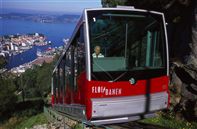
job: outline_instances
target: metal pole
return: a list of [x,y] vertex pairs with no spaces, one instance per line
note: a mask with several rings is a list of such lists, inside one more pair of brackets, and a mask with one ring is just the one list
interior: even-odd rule
[[128,24],[126,22],[126,27],[125,40],[125,66],[126,64],[127,51],[127,45],[128,39],[127,41],[128,36],[127,32],[128,34]]

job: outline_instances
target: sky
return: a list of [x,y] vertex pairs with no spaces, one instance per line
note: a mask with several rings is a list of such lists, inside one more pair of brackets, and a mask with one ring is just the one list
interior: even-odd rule
[[101,7],[101,0],[0,0],[0,4],[1,12],[4,12],[9,10],[14,11],[29,10],[37,12],[39,11],[42,12],[61,13],[81,13],[84,8],[88,8]]

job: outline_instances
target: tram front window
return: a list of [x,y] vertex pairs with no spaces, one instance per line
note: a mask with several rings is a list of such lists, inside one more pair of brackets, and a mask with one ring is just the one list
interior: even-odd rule
[[[120,11],[104,11],[88,11],[89,34],[90,40],[90,46],[92,58],[91,57],[92,67],[92,72],[107,72],[108,75],[110,72],[131,71],[150,69],[159,69],[166,68],[165,42],[165,38],[163,26],[162,16],[154,14],[142,12]],[[95,49],[99,46],[103,58],[95,58]]]

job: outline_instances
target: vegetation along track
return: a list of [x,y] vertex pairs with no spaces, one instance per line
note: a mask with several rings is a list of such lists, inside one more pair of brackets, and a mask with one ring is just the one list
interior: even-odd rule
[[50,107],[44,107],[44,111],[46,116],[47,116],[48,120],[52,122],[52,121],[54,122],[55,121],[59,123],[59,125],[55,124],[58,126],[64,126],[72,128],[76,126],[76,125],[80,125],[83,129],[170,129],[158,125],[150,124],[139,122],[132,122],[116,124],[102,125],[101,126],[91,125],[85,122],[69,116],[63,113],[55,111],[55,110]]

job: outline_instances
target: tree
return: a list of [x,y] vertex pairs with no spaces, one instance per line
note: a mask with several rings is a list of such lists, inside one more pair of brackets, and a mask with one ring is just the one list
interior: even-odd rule
[[43,97],[49,93],[50,92],[51,82],[51,78],[53,65],[51,64],[44,63],[42,67],[40,68],[39,73],[37,77],[37,85],[36,83],[38,90],[39,88],[40,95]]
[[37,70],[38,69],[27,69],[25,73],[21,75],[21,88],[23,95],[22,93],[23,99],[26,97],[37,97],[38,95],[36,93],[36,88],[37,90],[36,86],[36,82],[37,74],[39,74]]
[[13,108],[13,106],[17,100],[17,98],[15,94],[14,93],[16,90],[16,88],[14,84],[12,79],[8,78],[4,78],[0,76],[0,90],[1,88],[0,93],[0,116],[5,113],[11,111]]
[[128,0],[102,0],[102,3],[103,7],[115,7],[117,5],[125,5],[127,1]]
[[0,57],[0,69],[4,68],[4,67],[6,63],[5,57],[1,56]]
[[[22,95],[23,101],[26,98],[43,97],[50,92],[51,80],[52,71],[53,67],[53,63],[48,64],[46,63],[45,63],[41,66],[36,66],[32,69],[27,69],[25,73],[21,74],[20,78],[17,81],[17,85],[19,86],[19,90],[22,91]],[[21,81],[18,81],[19,80]]]

